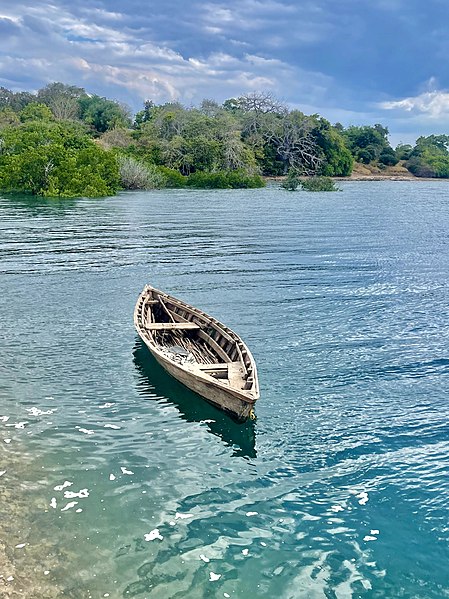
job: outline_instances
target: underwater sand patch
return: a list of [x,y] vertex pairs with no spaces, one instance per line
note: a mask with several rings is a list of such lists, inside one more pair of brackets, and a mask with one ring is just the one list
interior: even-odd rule
[[0,452],[0,461],[7,472],[1,477],[0,494],[0,598],[5,599],[52,599],[77,596],[68,589],[63,589],[55,580],[66,580],[65,571],[69,571],[70,560],[74,557],[57,545],[58,533],[47,528],[44,536],[38,526],[43,512],[41,504],[42,499],[35,492],[38,474],[40,468],[30,456]]

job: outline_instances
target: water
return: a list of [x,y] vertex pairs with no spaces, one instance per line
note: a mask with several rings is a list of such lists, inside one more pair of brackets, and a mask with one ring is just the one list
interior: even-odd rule
[[[175,191],[127,194],[100,200],[40,200],[18,197],[0,199],[0,417],[0,459],[0,516],[6,552],[0,551],[0,591],[27,589],[30,595],[82,598],[268,598],[449,598],[449,397],[447,391],[449,368],[449,189],[444,182],[341,183],[341,194],[288,193],[277,189],[205,192]],[[132,329],[132,311],[138,295],[147,281],[207,311],[237,331],[248,344],[258,364],[261,392],[256,422],[240,426],[174,382],[156,366]],[[66,481],[74,484],[56,491]]]

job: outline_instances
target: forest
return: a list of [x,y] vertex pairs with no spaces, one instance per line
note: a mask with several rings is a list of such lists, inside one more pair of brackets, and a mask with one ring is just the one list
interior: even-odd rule
[[118,102],[88,92],[82,88],[57,82],[46,85],[35,93],[16,92],[0,87],[0,191],[23,192],[51,197],[108,196],[118,191],[175,187],[210,188],[252,188],[265,186],[266,177],[281,177],[285,175],[339,177],[350,176],[355,161],[384,168],[400,162],[417,177],[449,177],[449,136],[439,135],[418,138],[415,146],[401,144],[394,150],[388,140],[389,130],[380,124],[344,127],[338,123],[333,125],[319,114],[307,115],[298,110],[292,110],[269,93],[250,93],[221,103],[206,98],[199,106],[184,106],[176,101],[158,105],[148,100],[137,114]]

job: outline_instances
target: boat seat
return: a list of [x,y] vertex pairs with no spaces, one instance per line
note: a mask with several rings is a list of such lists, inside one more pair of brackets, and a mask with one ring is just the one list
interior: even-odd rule
[[242,366],[240,362],[228,362],[226,363],[204,364],[194,364],[197,369],[205,374],[221,380],[225,383],[238,388],[242,388],[245,382],[242,378]]
[[159,330],[163,331],[176,330],[200,330],[200,326],[195,323],[189,322],[172,322],[168,323],[151,323],[147,324],[145,328],[148,330],[152,330],[156,331]]

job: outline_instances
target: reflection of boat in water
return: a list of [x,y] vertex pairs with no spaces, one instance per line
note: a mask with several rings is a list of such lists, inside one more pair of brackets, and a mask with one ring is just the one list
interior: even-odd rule
[[204,312],[172,296],[147,285],[138,298],[134,313],[134,322],[137,332],[157,361],[164,369],[181,383],[219,408],[229,413],[239,421],[246,421],[252,414],[253,407],[259,396],[257,371],[253,356],[245,344],[235,332]]
[[195,394],[173,378],[160,366],[142,341],[138,338],[133,352],[135,364],[139,374],[140,383],[138,387],[139,393],[147,399],[153,399],[163,397],[178,409],[181,417],[189,422],[204,422],[211,433],[222,439],[226,444],[234,448],[234,455],[251,458],[256,457],[255,440],[255,429],[256,425],[254,421],[249,420],[244,423],[238,423],[220,410],[207,402],[199,401]]

